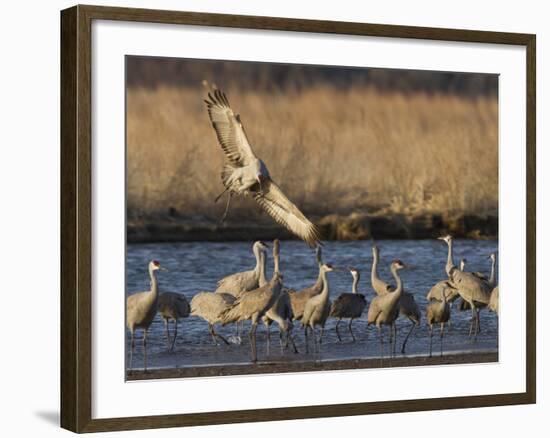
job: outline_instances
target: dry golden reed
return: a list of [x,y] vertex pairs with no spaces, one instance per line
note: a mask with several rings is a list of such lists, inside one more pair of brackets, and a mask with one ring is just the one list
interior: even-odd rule
[[[240,114],[255,152],[267,163],[273,179],[279,183],[290,198],[308,214],[319,215],[359,211],[372,212],[377,211],[410,214],[439,213],[447,215],[476,214],[496,214],[498,210],[498,103],[495,97],[469,98],[446,94],[393,93],[360,86],[343,91],[324,84],[296,92],[243,91],[235,88],[225,90],[234,110]],[[213,201],[223,188],[219,175],[223,164],[223,156],[208,118],[203,99],[206,91],[202,88],[160,87],[155,89],[129,88],[127,94],[128,213],[131,217],[165,213],[172,207],[185,216],[218,218],[223,210],[223,201],[215,205]],[[251,199],[236,202],[232,215],[256,215],[258,210]]]

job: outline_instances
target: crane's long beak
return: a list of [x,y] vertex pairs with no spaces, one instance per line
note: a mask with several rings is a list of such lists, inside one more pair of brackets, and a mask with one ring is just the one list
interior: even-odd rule
[[159,270],[168,272],[168,269],[163,267],[159,267]]

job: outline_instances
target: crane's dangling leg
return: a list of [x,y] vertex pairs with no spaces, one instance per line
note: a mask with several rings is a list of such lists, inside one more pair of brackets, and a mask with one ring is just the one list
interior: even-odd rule
[[227,202],[226,205],[222,218],[221,218],[219,223],[222,224],[224,223],[227,217],[229,211],[231,199],[232,199],[233,194],[230,190],[227,198]]
[[350,334],[351,334],[353,341],[354,343],[356,340],[356,339],[353,332],[352,328],[353,318],[350,318],[350,321],[348,326]]
[[440,354],[441,358],[443,354],[443,346],[444,328],[444,323],[441,323],[440,332]]
[[227,187],[216,197],[214,202],[216,203],[229,189],[229,187]]
[[177,336],[178,321],[176,318],[175,323],[175,327],[173,339],[171,345],[170,351],[173,351],[174,349],[175,344]]
[[430,338],[429,355],[429,357],[432,357],[432,349],[433,331],[433,326],[431,323],[429,326]]
[[340,336],[338,328],[339,324],[340,324],[341,318],[338,318],[335,328],[335,329],[339,342],[342,342],[341,336]]
[[144,329],[143,340],[143,354],[144,372],[148,371],[147,370],[147,329]]
[[401,352],[403,354],[405,354],[406,343],[407,343],[409,337],[414,329],[416,325],[417,324],[413,321],[411,321],[412,323],[411,327],[402,345]]

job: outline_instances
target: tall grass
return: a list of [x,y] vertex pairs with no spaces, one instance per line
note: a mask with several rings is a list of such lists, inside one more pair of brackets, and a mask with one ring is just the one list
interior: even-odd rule
[[[436,213],[448,215],[496,213],[498,208],[498,106],[496,97],[466,98],[447,94],[399,93],[383,92],[367,87],[356,87],[343,91],[323,84],[296,92],[245,91],[234,88],[225,90],[234,110],[240,113],[255,152],[266,162],[272,175],[291,199],[308,214],[319,215],[359,211],[413,214]],[[213,204],[214,197],[223,189],[219,175],[223,164],[223,155],[207,116],[204,101],[205,89],[166,87],[151,89],[130,87],[127,94],[128,208],[130,217],[163,213],[172,207],[184,215],[218,218],[223,209],[223,203]],[[241,200],[234,204],[232,215],[250,216],[259,213],[253,200]]]

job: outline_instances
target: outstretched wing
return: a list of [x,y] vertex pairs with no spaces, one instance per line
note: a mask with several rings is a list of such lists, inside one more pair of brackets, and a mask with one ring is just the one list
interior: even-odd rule
[[232,165],[240,167],[248,165],[256,157],[251,147],[241,122],[239,116],[235,114],[231,108],[227,98],[222,91],[217,89],[212,93],[208,93],[208,98],[204,101],[207,105],[209,117],[216,133],[219,142],[226,156]]
[[286,197],[277,184],[270,180],[262,182],[262,191],[253,192],[254,198],[265,211],[274,218],[276,222],[283,226],[306,242],[309,246],[314,247],[320,243],[320,238],[319,231],[315,225],[309,221],[295,205]]

